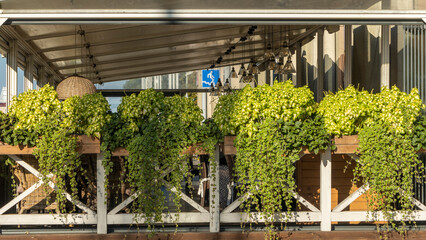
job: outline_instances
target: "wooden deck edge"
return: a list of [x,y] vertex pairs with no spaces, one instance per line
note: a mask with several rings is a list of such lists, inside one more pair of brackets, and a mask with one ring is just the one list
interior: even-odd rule
[[[183,154],[196,155],[208,155],[208,153],[202,149],[201,144],[201,143],[194,146],[190,146],[187,150],[183,152]],[[111,153],[113,157],[114,156],[121,157],[125,156],[129,156],[129,152],[123,147],[118,147]]]
[[[92,137],[85,135],[80,135],[82,136],[78,136],[79,142],[76,150],[81,154],[96,154],[100,153],[100,141],[98,138]],[[20,145],[14,146],[6,144],[7,143],[0,142],[0,155],[32,155],[33,151],[34,151],[35,147],[31,147]]]
[[[149,233],[121,233],[99,234],[80,234],[76,233],[72,234],[42,234],[2,235],[1,239],[12,240],[30,239],[51,240],[57,239],[80,240],[87,240],[91,239],[100,240],[120,240],[124,239],[129,240],[151,240],[149,239],[163,240],[175,239],[184,240],[252,240],[265,239],[265,232],[221,232],[217,233],[201,232],[179,233],[160,233],[153,236],[149,236]],[[311,239],[315,240],[320,239],[334,240],[341,239],[353,239],[357,240],[366,239],[382,239],[384,233],[380,233],[376,231],[369,231],[356,230],[352,231],[333,231],[329,232],[313,231],[285,231],[277,232],[276,236],[280,239],[298,240]],[[411,230],[413,231],[408,231],[405,239],[426,239],[426,230]],[[395,232],[389,232],[387,236],[390,239],[402,239],[401,235]]]

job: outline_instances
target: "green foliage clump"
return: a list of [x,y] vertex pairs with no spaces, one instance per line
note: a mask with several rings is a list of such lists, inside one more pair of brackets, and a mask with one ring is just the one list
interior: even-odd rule
[[357,164],[354,171],[354,182],[362,182],[367,183],[370,189],[367,194],[369,210],[380,210],[392,226],[396,227],[393,218],[393,211],[402,210],[405,214],[406,220],[410,220],[411,214],[414,209],[414,205],[412,201],[414,184],[413,180],[422,181],[424,165],[415,152],[425,146],[426,124],[424,117],[420,117],[422,108],[424,108],[417,89],[413,89],[409,94],[402,92],[395,86],[389,89],[383,87],[380,93],[374,94],[357,90],[352,85],[347,88],[339,91],[335,94],[329,93],[320,104],[318,111],[324,118],[328,133],[337,136],[359,134],[359,143]]
[[219,127],[223,134],[230,134],[235,133],[237,137],[235,143],[238,153],[236,157],[234,169],[236,177],[236,181],[242,183],[239,187],[240,195],[249,193],[250,197],[242,204],[243,209],[249,213],[254,207],[258,212],[262,212],[268,227],[272,227],[276,219],[275,214],[281,214],[285,209],[287,214],[281,215],[284,222],[292,208],[293,196],[296,186],[294,177],[295,167],[294,163],[299,159],[299,154],[304,146],[317,153],[329,147],[330,139],[325,129],[322,117],[316,114],[316,104],[312,93],[308,87],[295,88],[290,80],[283,83],[276,82],[273,86],[265,85],[254,88],[247,86],[240,92],[221,97],[213,115],[215,122]]
[[62,104],[63,110],[67,116],[64,120],[64,127],[70,128],[74,134],[83,135],[81,134],[92,136],[99,138],[101,137],[101,133],[105,126],[110,122],[111,118],[111,114],[109,114],[110,106],[107,100],[103,97],[101,93],[97,93],[93,94],[87,94],[82,97],[74,96],[65,100]]
[[153,223],[162,221],[162,213],[168,210],[165,202],[164,187],[171,191],[171,195],[178,212],[181,210],[180,193],[182,189],[182,182],[186,179],[189,185],[191,177],[190,168],[186,152],[187,148],[201,141],[209,142],[202,147],[211,149],[218,140],[208,141],[212,135],[214,139],[219,135],[216,130],[217,126],[210,121],[202,124],[202,112],[192,99],[176,96],[165,98],[163,93],[148,89],[139,93],[124,97],[118,109],[118,113],[112,116],[112,121],[106,128],[103,137],[102,149],[107,151],[104,165],[108,172],[112,172],[111,151],[118,147],[124,147],[130,152],[126,162],[126,180],[133,192],[139,196],[134,200],[133,210],[136,220],[143,216],[146,223],[151,227]]
[[99,137],[102,129],[109,120],[109,105],[103,96],[99,94],[87,95],[83,97],[73,97],[63,102],[59,101],[57,94],[53,87],[46,85],[39,90],[31,90],[14,97],[7,116],[1,116],[2,139],[7,143],[15,145],[22,144],[36,147],[33,153],[38,160],[40,168],[40,172],[43,176],[44,182],[48,188],[49,182],[54,182],[56,186],[56,200],[59,206],[60,210],[65,211],[67,200],[64,193],[70,190],[71,198],[77,199],[77,173],[84,170],[81,166],[81,160],[77,151],[78,140],[76,135],[83,134]]
[[324,119],[325,126],[329,134],[336,136],[349,135],[357,134],[364,125],[372,122],[371,117],[372,114],[375,110],[376,106],[373,104],[374,100],[374,95],[366,91],[360,91],[353,86],[349,86],[343,90],[339,90],[336,94],[329,92],[320,103],[318,107],[318,112]]

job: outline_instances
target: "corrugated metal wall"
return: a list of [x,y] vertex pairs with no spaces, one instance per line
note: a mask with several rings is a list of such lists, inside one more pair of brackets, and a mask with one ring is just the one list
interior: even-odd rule
[[[418,88],[421,97],[424,103],[426,103],[426,52],[426,25],[408,25],[404,26],[403,37],[404,41],[403,56],[403,91],[408,92],[413,88]],[[415,198],[424,204],[426,204],[426,182],[422,183],[415,183],[414,188]],[[419,157],[426,166],[426,154],[420,154]]]
[[424,103],[426,102],[426,77],[425,79],[426,63],[425,55],[426,47],[426,29],[425,25],[410,25],[404,26],[403,37],[404,41],[403,56],[403,91],[408,92],[414,87],[418,88],[421,97]]

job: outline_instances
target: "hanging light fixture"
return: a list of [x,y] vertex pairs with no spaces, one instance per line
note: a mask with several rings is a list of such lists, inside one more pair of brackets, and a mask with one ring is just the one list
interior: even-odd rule
[[269,61],[267,63],[267,69],[270,70],[274,70],[276,65],[275,58],[271,56],[269,59]]
[[229,77],[230,78],[238,78],[238,74],[236,72],[234,67],[233,66]]
[[241,65],[240,69],[238,73],[238,75],[241,75],[246,72],[246,70],[243,63],[241,63]]
[[287,41],[284,41],[282,46],[280,47],[279,52],[277,56],[281,58],[286,57],[288,56],[290,51],[289,48]]
[[264,54],[264,58],[267,59],[273,57],[274,57],[274,53],[272,51],[272,47],[270,43],[268,43],[266,49],[265,53]]
[[224,88],[224,93],[227,94],[231,92],[231,84],[229,79],[227,78],[224,84],[223,90]]
[[219,78],[217,83],[215,87],[216,89],[216,91],[221,92],[223,91],[223,86],[220,78]]
[[291,54],[289,54],[288,57],[286,64],[284,66],[284,70],[283,68],[284,73],[288,74],[289,73],[296,73],[296,71],[293,64],[291,60]]
[[215,90],[214,84],[213,81],[210,85],[209,90],[211,96],[214,96]]
[[281,61],[277,63],[275,68],[274,70],[274,74],[282,74],[284,73],[283,68],[284,70],[284,65],[282,61]]
[[241,83],[245,83],[247,79],[247,73],[244,71],[242,74],[239,82]]

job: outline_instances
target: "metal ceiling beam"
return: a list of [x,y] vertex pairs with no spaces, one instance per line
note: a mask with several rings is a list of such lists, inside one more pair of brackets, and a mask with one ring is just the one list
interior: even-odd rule
[[90,24],[98,23],[100,24],[119,23],[146,24],[215,24],[281,24],[285,23],[292,24],[424,24],[423,20],[426,16],[426,12],[413,10],[408,11],[386,10],[328,10],[264,9],[195,9],[191,10],[181,9],[122,9],[118,10],[96,9],[36,10],[27,10],[15,9],[11,10],[3,9],[0,17],[8,18],[7,24]]
[[[211,60],[218,55],[208,55],[201,57],[197,58],[191,57],[179,59],[175,61],[166,62],[166,65],[164,60],[150,61],[145,62],[147,63],[141,63],[129,65],[124,66],[99,69],[100,75],[103,76],[105,72],[121,70],[125,72],[126,70],[141,69],[149,69],[150,66],[157,66],[161,65],[164,68],[166,68],[174,66],[176,62],[185,62],[187,65],[191,60],[197,62],[197,63],[201,61],[208,62],[203,68],[210,66],[214,61]],[[243,58],[242,57],[230,58],[224,59],[221,64],[215,64],[222,67],[224,64],[229,65],[242,63],[248,63],[253,56],[257,58],[263,56],[263,53],[258,52],[258,54],[254,56],[252,55],[248,55]],[[94,71],[86,71],[77,71],[77,73],[83,75],[88,74],[92,74]],[[72,73],[62,74],[62,76],[67,76],[75,72],[70,72]]]
[[[103,75],[101,73],[102,83],[105,79],[107,80],[114,77],[121,77],[121,79],[128,79],[128,76],[140,77],[145,76],[151,76],[163,74],[172,73],[182,72],[196,70],[205,69],[209,67],[212,61],[206,61],[202,62],[197,62],[189,64],[187,62],[180,64],[164,64],[158,67],[149,67],[147,68],[139,66],[140,67],[128,69],[128,71],[123,71],[119,73],[114,73]],[[229,66],[235,64],[235,62],[231,60],[223,60],[219,67]],[[250,59],[247,59],[246,63]],[[98,81],[93,81],[96,82]]]
[[35,49],[24,40],[22,38],[20,34],[16,32],[16,30],[11,26],[2,26],[0,29],[0,34],[1,34],[7,39],[16,39],[18,42],[19,47],[25,52],[29,54],[33,55],[34,61],[36,63],[42,67],[45,67],[48,73],[52,75],[58,80],[60,79],[60,75],[50,64],[46,62],[46,59],[37,53]]
[[[72,31],[60,32],[56,32],[47,34],[43,34],[31,36],[23,37],[23,39],[27,41],[42,40],[54,38],[64,37],[71,36],[75,36],[76,32],[74,30]],[[98,28],[89,29],[85,29],[87,35],[88,34],[98,33],[119,29],[125,29],[141,27],[138,25],[123,26],[121,25],[114,25],[110,27],[105,26]]]
[[[210,37],[206,35],[200,35],[201,37],[197,39],[180,41],[173,41],[173,37],[166,37],[171,39],[166,43],[158,44],[156,38],[149,39],[142,39],[141,43],[136,41],[138,40],[133,40],[135,45],[141,45],[135,49],[127,49],[131,52],[135,51],[162,48],[171,47],[201,43],[211,42],[221,40],[225,40],[233,38],[238,38],[242,35],[240,32],[232,34],[229,34],[234,31],[225,32],[221,35],[213,37]],[[56,47],[50,48],[40,49],[39,52],[43,53],[68,50],[77,49],[81,48],[81,46],[77,46],[73,45]],[[99,54],[93,49],[99,46],[104,45],[102,44],[99,45],[95,42],[90,43],[90,47],[94,54],[92,55],[99,56]],[[111,44],[124,46],[126,47],[130,45],[126,40],[122,42],[118,41],[114,43],[109,43]],[[114,50],[118,53],[122,53],[122,50]],[[148,44],[143,42],[149,40]],[[260,32],[256,34],[262,34]],[[151,46],[149,43],[153,43]],[[111,52],[110,50],[106,52]]]
[[[206,47],[208,48],[193,49],[193,51],[187,50],[178,51],[166,52],[160,54],[142,55],[137,57],[117,59],[112,60],[108,61],[95,61],[97,66],[101,71],[103,65],[123,63],[130,62],[128,63],[133,63],[137,62],[141,64],[158,61],[159,58],[167,58],[165,60],[173,60],[182,61],[187,59],[189,57],[185,57],[185,55],[192,54],[203,53],[200,57],[204,58],[207,56],[211,57],[212,62],[216,61],[217,57],[221,56],[226,58],[226,56],[235,58],[235,57],[243,54],[249,56],[255,51],[259,52],[264,50],[263,42],[260,43],[258,42],[255,49],[245,50],[234,50],[230,55],[224,55],[224,53],[227,48],[226,46]],[[63,70],[79,68],[84,67],[88,65],[83,63],[84,64],[76,64],[68,65],[60,67],[55,68],[60,71]],[[198,56],[192,56],[193,58]]]
[[[86,33],[86,37],[88,42],[90,43],[90,47],[94,47],[99,46],[117,44],[125,44],[129,42],[133,42],[143,40],[154,40],[158,38],[164,38],[169,37],[171,38],[183,35],[200,33],[213,31],[230,30],[238,28],[241,28],[241,26],[231,26],[233,27],[225,26],[220,27],[204,27],[196,29],[175,31],[169,31],[159,34],[154,34],[138,35],[130,37],[125,37],[121,36],[113,40],[98,41],[92,42],[90,38],[90,33]],[[73,45],[54,47],[50,48],[40,49],[40,52],[48,52],[65,50],[76,49],[84,48],[84,46],[76,46],[75,44],[71,44]]]

